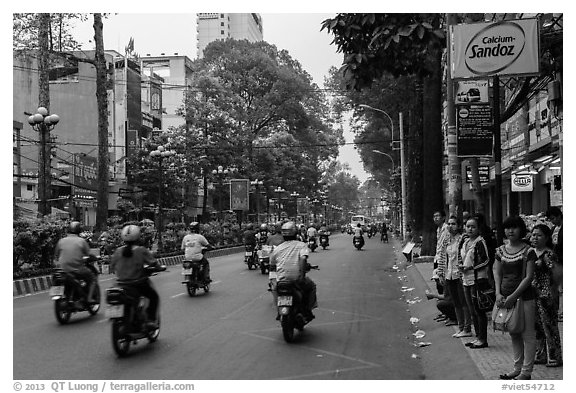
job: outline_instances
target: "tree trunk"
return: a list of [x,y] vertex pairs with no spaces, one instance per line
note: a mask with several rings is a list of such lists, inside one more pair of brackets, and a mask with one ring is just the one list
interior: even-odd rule
[[441,102],[442,96],[441,73],[441,51],[439,47],[431,47],[429,53],[429,68],[430,74],[424,81],[423,99],[424,103],[423,112],[424,125],[423,136],[423,192],[420,200],[423,207],[422,215],[423,225],[422,255],[434,255],[435,249],[435,239],[436,227],[432,219],[434,210],[445,210],[442,170],[443,154],[443,143],[441,121],[442,106]]
[[[38,81],[39,85],[39,107],[45,107],[50,114],[49,64],[49,43],[50,21],[51,17],[49,13],[41,13],[39,16],[39,46],[38,69],[39,77]],[[39,128],[39,139],[40,143],[39,150],[38,192],[39,202],[38,211],[43,216],[51,213],[49,197],[50,198],[51,191],[50,149],[49,134],[49,130],[42,124]]]
[[423,132],[423,116],[422,112],[423,108],[423,82],[421,78],[416,78],[415,85],[415,97],[414,110],[410,111],[409,133],[405,137],[406,160],[407,168],[406,180],[407,194],[407,217],[406,221],[414,237],[417,242],[422,230],[422,226],[423,208],[422,204],[423,186],[422,180],[423,168],[423,156],[422,152]]
[[107,76],[107,72],[106,61],[104,56],[103,29],[102,17],[100,13],[95,13],[93,26],[94,30],[94,37],[96,46],[95,57],[96,79],[96,95],[98,111],[98,168],[97,181],[98,185],[97,194],[96,230],[102,231],[107,228],[108,209],[109,163],[108,138],[108,103],[106,86]]

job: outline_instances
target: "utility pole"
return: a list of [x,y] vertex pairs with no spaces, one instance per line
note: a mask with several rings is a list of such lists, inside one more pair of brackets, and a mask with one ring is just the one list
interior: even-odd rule
[[406,239],[407,225],[408,220],[407,213],[407,204],[406,175],[405,150],[404,145],[403,115],[403,112],[399,112],[399,118],[400,140],[400,149],[401,161],[400,165],[401,169],[401,184],[402,206],[402,235],[404,240]]
[[[38,63],[39,83],[39,107],[44,108],[46,112],[41,114],[45,116],[49,113],[50,107],[49,72],[49,43],[50,21],[51,17],[49,13],[41,13],[39,16],[39,53]],[[51,183],[51,170],[50,166],[51,158],[50,153],[51,147],[49,141],[49,129],[42,124],[38,127],[39,135],[39,159],[38,190],[39,204],[38,209],[39,213],[43,216],[51,213],[50,199]]]

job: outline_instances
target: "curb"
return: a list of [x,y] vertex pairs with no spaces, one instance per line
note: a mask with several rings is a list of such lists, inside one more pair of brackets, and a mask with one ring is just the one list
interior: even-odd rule
[[[31,295],[35,293],[46,291],[52,286],[51,275],[46,276],[42,276],[17,280],[13,280],[13,297]],[[213,250],[206,252],[206,258],[213,258],[238,253],[244,250],[244,246],[237,246],[228,248]],[[182,263],[184,256],[182,255],[175,256],[158,258],[158,262],[165,265],[176,265]]]

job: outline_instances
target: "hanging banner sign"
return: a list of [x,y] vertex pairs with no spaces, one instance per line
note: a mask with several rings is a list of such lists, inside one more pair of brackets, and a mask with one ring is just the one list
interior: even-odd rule
[[76,197],[96,197],[97,183],[97,158],[91,156],[79,154],[75,154],[73,158],[74,165],[73,176],[74,190],[73,192]]
[[230,179],[230,210],[238,210],[249,211],[249,179]]
[[478,103],[489,103],[488,86],[488,80],[467,80],[465,81],[459,81],[457,85],[457,91],[455,97],[455,104]]
[[452,49],[452,78],[473,78],[500,75],[526,75],[539,73],[539,31],[537,19],[522,19],[520,20],[508,20],[492,23],[463,24],[452,26],[451,31],[453,45]]
[[513,173],[511,176],[511,192],[529,192],[533,191],[533,180],[531,174]]
[[[478,168],[479,175],[479,179],[481,184],[485,184],[489,182],[490,168],[488,165],[479,165]],[[472,170],[470,165],[466,165],[466,183],[472,183]]]
[[493,145],[492,118],[492,113],[490,105],[485,104],[483,105],[459,105],[457,109],[456,123],[457,129],[457,155],[460,157],[471,157],[492,156]]

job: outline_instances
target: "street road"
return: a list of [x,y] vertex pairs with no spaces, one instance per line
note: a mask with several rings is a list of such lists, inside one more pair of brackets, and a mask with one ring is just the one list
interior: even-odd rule
[[[310,379],[422,379],[422,360],[411,357],[417,350],[413,345],[412,326],[399,275],[393,267],[395,261],[393,245],[379,242],[379,236],[367,240],[363,251],[353,249],[349,235],[339,233],[330,237],[331,246],[326,250],[318,249],[310,256],[310,263],[320,265],[320,270],[308,273],[317,285],[319,308],[314,311],[316,317],[290,345],[284,342],[271,295],[267,290],[268,278],[257,270],[248,271],[241,253],[211,259],[213,284],[210,293],[189,297],[181,283],[180,266],[172,266],[152,279],[160,295],[162,324],[159,340],[151,345],[144,339],[131,348],[128,358],[117,358],[112,348],[110,323],[104,316],[104,308],[93,318],[86,312],[73,315],[68,325],[59,325],[54,316],[53,305],[46,293],[13,299],[14,379],[91,379],[128,380],[175,379],[179,380]],[[115,280],[110,276],[99,276],[102,289],[112,286]]]

